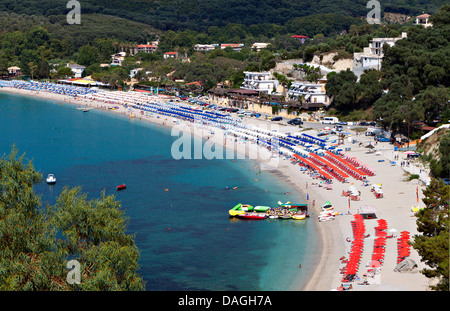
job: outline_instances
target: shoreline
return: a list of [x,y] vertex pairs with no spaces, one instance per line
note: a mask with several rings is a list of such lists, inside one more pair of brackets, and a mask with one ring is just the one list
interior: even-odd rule
[[[339,261],[340,256],[348,256],[349,245],[345,241],[345,237],[351,236],[351,229],[350,222],[354,217],[345,214],[349,211],[347,198],[341,196],[341,192],[348,189],[349,184],[344,184],[334,181],[332,191],[314,185],[314,180],[307,173],[300,171],[298,167],[280,156],[278,165],[275,169],[280,178],[294,185],[296,189],[308,204],[311,217],[305,221],[318,221],[316,216],[320,210],[320,206],[327,200],[332,201],[336,211],[343,214],[328,222],[317,222],[318,233],[321,241],[319,249],[319,259],[304,286],[300,288],[294,286],[292,290],[315,291],[326,291],[334,289],[340,285],[340,279],[339,268],[343,266]],[[387,165],[389,157],[393,157],[393,153],[388,147],[383,152],[383,157],[387,159],[386,163],[376,162],[373,155],[364,155],[364,147],[350,146],[356,150],[348,153],[353,155],[357,154],[358,159],[376,169],[376,176],[370,178],[372,182],[382,183],[386,198],[375,200],[369,189],[363,189],[358,181],[351,179],[350,183],[355,185],[362,193],[361,197],[375,204],[379,212],[379,217],[387,220],[389,228],[395,228],[399,231],[408,230],[413,235],[417,233],[409,208],[414,204],[416,184],[410,182],[402,184],[402,171],[399,167],[395,167],[395,179],[389,176],[394,169]],[[427,290],[428,279],[419,273],[403,273],[393,272],[395,258],[389,260],[389,267],[387,257],[382,269],[382,283],[362,287],[354,285],[353,290]],[[2,87],[0,91],[17,95],[43,98],[52,101],[104,110],[111,110],[106,108],[110,104],[89,99],[75,99],[68,96],[51,93],[43,91],[39,92],[12,88]],[[136,114],[135,119],[172,127],[179,123],[183,128],[196,126],[185,121],[173,122],[173,118],[165,116],[155,117],[147,117]],[[409,198],[407,205],[400,208],[402,212],[398,213],[396,205],[401,205],[403,198],[392,200],[396,190],[398,194],[413,193],[413,199]],[[363,260],[360,266],[360,275],[365,269],[364,265],[370,258],[371,248],[370,241],[366,241]],[[393,258],[396,253],[395,239],[391,239],[386,248],[386,254]],[[418,265],[420,270],[424,266],[413,249],[411,257]],[[354,215],[362,203],[352,201],[350,211]],[[119,109],[110,111],[127,116],[128,110],[119,104]],[[366,232],[373,233],[373,226],[377,224],[366,220]],[[256,149],[264,149],[253,143],[247,142],[249,152]],[[224,143],[218,139],[224,137],[220,135],[213,135],[211,142]],[[235,145],[226,144],[225,148],[232,148],[236,151]],[[385,210],[384,205],[392,207],[392,211]],[[313,199],[316,205],[312,208],[310,204]],[[251,119],[251,122],[269,122]],[[261,165],[260,159],[254,159]],[[220,129],[213,128],[218,133]],[[309,195],[310,201],[305,199]],[[405,217],[410,218],[405,221]]]

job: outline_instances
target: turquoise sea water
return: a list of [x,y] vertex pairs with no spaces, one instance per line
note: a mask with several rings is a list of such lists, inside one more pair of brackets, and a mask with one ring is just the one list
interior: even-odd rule
[[[174,160],[171,155],[171,145],[178,138],[171,136],[171,129],[104,111],[94,110],[83,112],[70,105],[33,98],[0,93],[0,154],[9,154],[13,144],[33,162],[36,169],[45,176],[51,172],[57,176],[57,185],[49,186],[44,182],[35,188],[42,196],[42,201],[52,204],[65,185],[74,186],[80,185],[90,198],[97,198],[104,189],[107,194],[116,194],[129,219],[128,232],[134,234],[140,252],[140,273],[146,281],[146,289],[151,291],[166,290],[237,290],[289,290],[300,287],[313,269],[318,255],[316,228],[312,218],[303,221],[281,220],[247,221],[228,217],[228,210],[238,203],[275,206],[278,200],[302,203],[302,199],[288,184],[266,171],[259,172],[252,160]],[[116,192],[116,186],[123,183],[127,185],[127,190]],[[238,190],[225,190],[234,186],[238,186]],[[287,197],[284,192],[293,192]]]

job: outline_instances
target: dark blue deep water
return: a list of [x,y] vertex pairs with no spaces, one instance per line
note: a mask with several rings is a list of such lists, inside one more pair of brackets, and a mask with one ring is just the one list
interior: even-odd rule
[[[301,203],[302,199],[289,185],[267,171],[258,172],[252,160],[174,160],[171,155],[171,145],[178,137],[171,136],[171,129],[104,111],[94,110],[82,112],[74,106],[41,99],[0,93],[0,155],[9,154],[14,143],[24,158],[33,160],[35,168],[46,177],[49,172],[57,176],[57,185],[49,186],[44,182],[35,188],[41,194],[44,204],[54,204],[55,198],[66,184],[71,187],[80,185],[89,198],[97,198],[104,189],[107,194],[116,194],[129,220],[128,232],[135,235],[136,242],[141,252],[140,273],[146,281],[146,289],[150,291],[201,290],[297,290],[306,281],[318,255],[316,228],[312,218],[303,221],[283,220],[246,221],[228,218],[228,210],[240,202],[255,205],[276,205],[277,200]],[[125,183],[127,190],[116,192],[116,186]],[[238,190],[228,190],[224,188],[238,186]],[[284,192],[293,192],[287,197]]]

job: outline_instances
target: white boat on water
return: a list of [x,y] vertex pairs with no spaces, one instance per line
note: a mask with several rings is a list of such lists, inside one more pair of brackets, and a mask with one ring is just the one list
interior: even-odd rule
[[325,215],[323,216],[319,216],[318,218],[319,222],[323,222],[327,221],[334,220],[335,217],[331,215]]
[[48,174],[46,181],[49,184],[55,184],[56,182],[56,176],[55,178],[54,174]]

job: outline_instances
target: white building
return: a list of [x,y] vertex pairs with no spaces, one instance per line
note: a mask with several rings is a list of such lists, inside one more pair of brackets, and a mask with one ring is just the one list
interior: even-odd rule
[[433,24],[429,22],[429,19],[430,15],[428,14],[423,14],[421,15],[416,17],[415,23],[413,24],[417,25],[421,25],[425,27],[425,28],[433,26],[431,25]]
[[293,82],[288,92],[289,99],[297,100],[301,98],[303,102],[310,103],[321,103],[327,106],[331,103],[329,96],[326,95],[326,91],[325,87],[326,83],[321,83],[299,82]]
[[73,77],[76,78],[81,78],[84,71],[86,67],[78,64],[73,63],[69,63],[68,62],[67,67],[71,68],[71,69],[73,73]]
[[130,78],[134,78],[134,77],[137,73],[138,72],[144,69],[142,68],[137,68],[130,70]]
[[245,44],[221,44],[221,48],[222,50],[228,47],[232,48],[235,51],[241,51],[244,45]]
[[242,83],[241,89],[255,90],[260,92],[264,92],[268,94],[271,94],[278,89],[279,85],[279,81],[274,78],[271,73],[267,72],[244,72],[245,75],[243,85]]
[[381,69],[381,64],[383,56],[383,46],[386,44],[391,47],[394,46],[397,41],[407,37],[407,33],[404,31],[400,37],[390,38],[375,38],[369,42],[369,47],[365,47],[362,53],[354,53],[354,68],[362,67],[367,69],[372,68],[379,70]]
[[122,66],[122,62],[123,62],[126,56],[126,52],[119,52],[119,53],[111,55],[112,60],[110,65],[113,66]]
[[148,43],[146,44],[141,44],[137,46],[137,52],[139,52],[152,53],[156,51],[157,47],[156,45],[152,45]]
[[266,48],[271,44],[269,43],[263,43],[255,42],[251,47],[251,49],[256,49],[257,53],[258,52],[262,49]]
[[210,44],[197,44],[194,46],[194,50],[197,51],[204,52],[208,52],[215,49],[215,46]]

